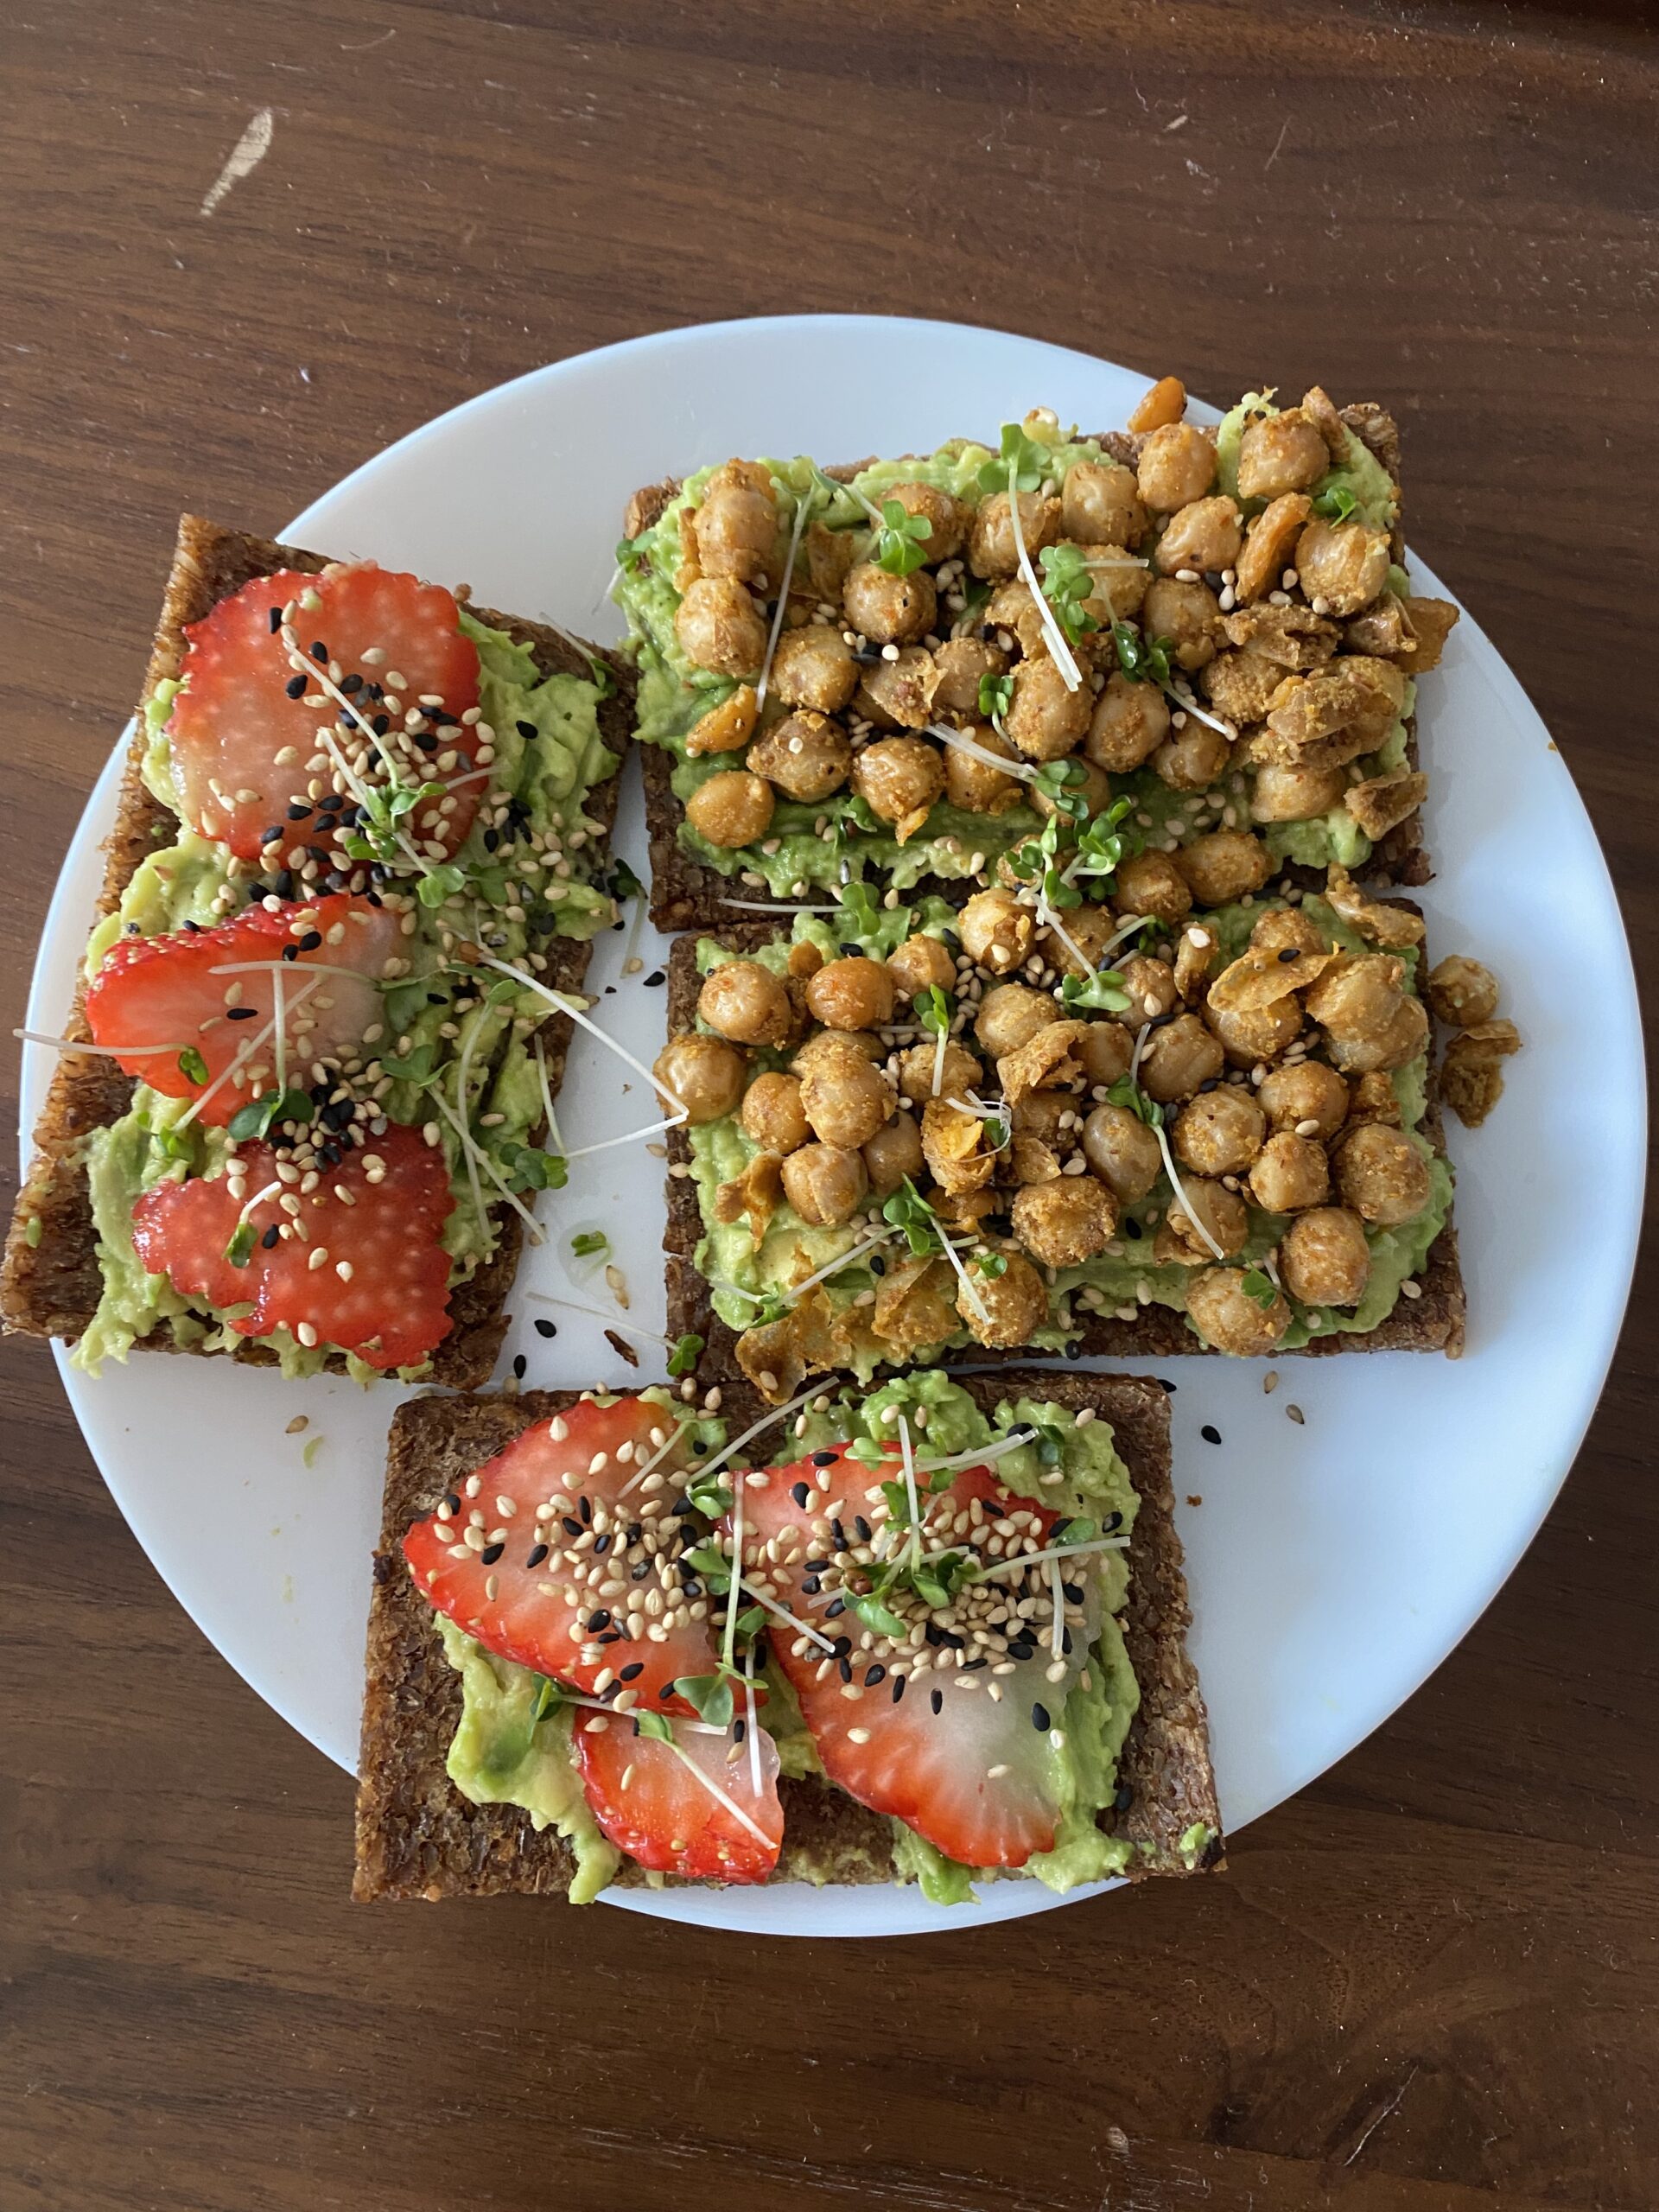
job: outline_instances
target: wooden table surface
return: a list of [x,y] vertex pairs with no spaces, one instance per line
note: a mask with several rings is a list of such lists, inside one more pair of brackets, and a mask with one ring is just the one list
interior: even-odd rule
[[[0,621],[7,677],[0,1001],[14,1023],[62,850],[138,683],[175,515],[185,506],[264,531],[422,420],[536,364],[666,325],[785,310],[871,309],[995,322],[1180,376],[1211,397],[1261,377],[1387,401],[1406,422],[1413,542],[1465,597],[1548,719],[1596,819],[1641,959],[1655,954],[1659,793],[1652,701],[1656,41],[1635,7],[1147,3],[753,0],[292,0],[279,9],[207,0],[3,0],[0,210]],[[1549,1526],[1479,1628],[1399,1715],[1321,1782],[1236,1840],[1227,1878],[1111,1898],[993,1931],[872,1947],[772,1943],[519,1901],[435,1911],[349,1907],[350,1784],[253,1697],[170,1599],[101,1486],[40,1345],[9,1344],[0,1578],[0,2202],[8,2210],[563,2208],[1087,2212],[1101,2208],[1650,2207],[1659,2201],[1659,1734],[1655,1726],[1654,1273],[1647,1271],[1602,1411]],[[237,180],[225,165],[259,116],[270,148]]]

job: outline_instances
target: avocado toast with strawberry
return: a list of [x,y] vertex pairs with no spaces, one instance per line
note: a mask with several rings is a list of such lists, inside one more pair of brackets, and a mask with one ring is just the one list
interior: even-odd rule
[[140,1348],[228,1352],[302,1374],[325,1368],[475,1384],[487,1377],[505,1326],[504,1304],[536,1191],[559,1178],[542,1148],[592,937],[616,915],[603,878],[628,713],[607,662],[550,626],[474,608],[448,590],[366,562],[340,563],[185,518],[122,789],[82,984],[60,1053],[0,1275],[0,1310],[9,1328],[72,1339],[85,1366]]

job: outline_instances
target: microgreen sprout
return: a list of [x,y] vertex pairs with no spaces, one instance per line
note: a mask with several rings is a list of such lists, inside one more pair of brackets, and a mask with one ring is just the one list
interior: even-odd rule
[[208,1070],[203,1056],[196,1047],[187,1046],[177,1055],[177,1064],[180,1072],[189,1081],[197,1084],[205,1084],[208,1078]]
[[694,1372],[700,1357],[705,1347],[705,1339],[700,1335],[688,1332],[679,1338],[674,1346],[667,1363],[667,1371],[671,1377],[680,1378]]
[[1243,1275],[1241,1286],[1244,1294],[1263,1309],[1270,1308],[1274,1302],[1277,1294],[1275,1287],[1269,1276],[1260,1268],[1254,1267],[1246,1270]]
[[980,717],[989,721],[1000,734],[1004,734],[1003,720],[1011,704],[1014,688],[1014,679],[1011,674],[988,674],[981,677],[978,687],[977,703]]
[[1044,573],[1042,589],[1070,643],[1076,645],[1087,632],[1098,629],[1101,624],[1084,605],[1095,589],[1094,578],[1081,548],[1072,543],[1045,548],[1039,556]]
[[1122,620],[1112,624],[1113,640],[1121,671],[1132,681],[1151,680],[1161,688],[1171,683],[1169,658],[1173,642],[1160,638],[1148,641],[1134,625]]
[[1355,513],[1358,505],[1357,498],[1346,484],[1337,481],[1315,496],[1312,503],[1314,514],[1325,520],[1336,524],[1344,523]]
[[308,1090],[274,1090],[241,1106],[232,1117],[228,1126],[230,1136],[238,1141],[263,1138],[273,1125],[283,1122],[308,1124],[315,1112],[314,1103]]
[[610,1249],[608,1239],[604,1232],[597,1230],[578,1232],[571,1236],[570,1244],[573,1254],[578,1257],[588,1257],[605,1254]]
[[874,554],[874,564],[891,575],[904,577],[925,564],[927,557],[925,547],[932,534],[931,520],[925,514],[911,514],[897,499],[886,499],[881,505],[881,525],[877,533]]

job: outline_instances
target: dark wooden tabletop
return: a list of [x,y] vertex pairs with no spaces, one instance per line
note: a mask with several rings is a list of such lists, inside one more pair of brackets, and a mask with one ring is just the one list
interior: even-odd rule
[[[1004,324],[1228,393],[1260,375],[1385,400],[1405,421],[1414,543],[1464,595],[1547,715],[1594,817],[1650,971],[1659,872],[1651,620],[1659,48],[1641,10],[1318,1],[915,5],[909,0],[291,0],[281,8],[203,0],[3,0],[0,209],[0,605],[5,685],[0,1003],[14,1023],[65,844],[137,686],[175,515],[186,506],[264,531],[423,419],[538,363],[659,327],[785,310],[870,309]],[[1648,2208],[1659,2202],[1659,1735],[1656,1718],[1654,1275],[1647,1271],[1599,1417],[1548,1527],[1479,1628],[1399,1715],[1317,1785],[1236,1839],[1226,1878],[1115,1897],[993,1931],[871,1947],[770,1943],[524,1901],[437,1910],[349,1907],[350,1783],[254,1698],[172,1602],[102,1488],[41,1346],[8,1345],[0,1594],[0,2202],[10,2210],[684,2207],[1094,2212],[1099,2208]],[[238,180],[226,164],[258,118],[269,149]]]

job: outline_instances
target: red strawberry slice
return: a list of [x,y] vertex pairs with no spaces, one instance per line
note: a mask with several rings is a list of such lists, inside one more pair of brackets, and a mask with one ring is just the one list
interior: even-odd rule
[[774,1745],[765,1731],[757,1731],[760,1786],[756,1790],[749,1745],[682,1720],[673,1724],[672,1743],[638,1733],[626,1717],[578,1713],[572,1739],[588,1801],[606,1836],[646,1869],[733,1885],[765,1882],[777,1865],[785,1822],[778,1789],[779,1763]]
[[[766,1484],[744,1491],[746,1572],[770,1577],[771,1589],[798,1619],[841,1641],[835,1658],[775,1620],[770,1631],[773,1653],[792,1684],[828,1777],[870,1808],[904,1821],[949,1856],[969,1866],[1018,1867],[1053,1844],[1060,1813],[1059,1755],[1049,1735],[1086,1660],[1091,1629],[1080,1611],[1070,1611],[1071,1649],[1058,1663],[1049,1643],[1047,1582],[1040,1567],[1019,1584],[977,1586],[974,1599],[982,1607],[1033,1595],[1039,1611],[1033,1619],[988,1624],[995,1650],[976,1669],[944,1664],[958,1649],[976,1656],[973,1603],[929,1614],[914,1596],[891,1592],[883,1601],[914,1633],[902,1641],[868,1628],[855,1609],[860,1554],[883,1546],[889,1510],[880,1485],[904,1476],[898,1453],[872,1472],[839,1447],[770,1471]],[[1001,1489],[987,1466],[957,1471],[948,1489],[931,1497],[924,1526],[929,1552],[973,1545],[988,1567],[1023,1539],[1041,1547],[1056,1517]],[[928,1641],[924,1623],[945,1641]]]
[[397,916],[360,897],[334,893],[311,905],[255,906],[220,928],[119,939],[86,989],[86,1013],[93,1039],[115,1052],[120,1066],[168,1097],[201,1099],[199,1120],[222,1127],[250,1100],[275,1087],[278,1062],[274,1027],[278,985],[284,1002],[283,1071],[289,1083],[309,1087],[313,1062],[351,1057],[383,1018],[378,979],[403,942]]
[[[335,686],[360,704],[365,721],[385,719],[384,741],[395,748],[404,782],[461,778],[476,767],[471,732],[453,728],[441,739],[429,729],[404,740],[404,715],[415,709],[435,728],[454,724],[479,701],[479,652],[460,630],[458,604],[451,592],[362,562],[315,576],[288,570],[252,581],[189,628],[182,683],[166,728],[175,778],[186,821],[246,860],[275,854],[274,866],[290,867],[313,844],[348,873],[356,864],[337,852],[336,814],[313,806],[312,784],[345,793],[349,815],[363,785],[384,783],[386,764],[365,729],[334,735],[334,748],[362,764],[352,786],[316,733],[347,711],[315,682],[302,683],[275,624],[286,603],[315,594],[317,605],[296,607],[293,622],[301,649],[325,671],[339,668]],[[404,827],[418,852],[435,840],[451,853],[464,839],[479,801],[483,779],[461,784],[446,814],[435,798],[406,817]],[[435,764],[452,753],[467,756],[442,769]],[[421,707],[423,697],[442,698],[442,709]]]
[[[242,1145],[226,1176],[160,1183],[137,1198],[133,1213],[134,1246],[148,1272],[168,1275],[181,1294],[219,1307],[251,1305],[231,1326],[247,1337],[263,1337],[286,1327],[304,1344],[334,1344],[381,1369],[419,1365],[450,1332],[448,1302],[449,1261],[438,1236],[454,1203],[443,1155],[404,1126],[393,1124],[327,1172],[309,1193],[277,1179],[276,1155],[263,1142]],[[251,1246],[240,1267],[226,1253],[244,1224],[251,1225]],[[296,1216],[282,1205],[283,1196],[296,1200]]]

